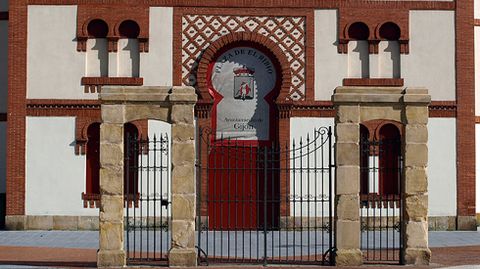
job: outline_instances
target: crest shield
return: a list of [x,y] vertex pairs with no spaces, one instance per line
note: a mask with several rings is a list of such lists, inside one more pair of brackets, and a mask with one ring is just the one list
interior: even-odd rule
[[233,70],[234,74],[234,86],[233,93],[234,99],[245,100],[249,100],[254,98],[255,85],[254,72],[256,72],[252,69],[244,66],[240,68],[236,68]]

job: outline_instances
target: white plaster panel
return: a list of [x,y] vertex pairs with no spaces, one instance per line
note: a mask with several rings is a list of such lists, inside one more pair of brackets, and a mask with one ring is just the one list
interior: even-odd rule
[[0,122],[0,193],[5,193],[6,191],[6,143],[7,123],[5,122]]
[[149,53],[140,53],[140,77],[144,77],[144,86],[167,86],[172,85],[173,67],[172,68],[173,60],[173,44],[173,8],[169,7],[152,7],[150,10],[150,24]]
[[119,39],[118,44],[118,53],[117,51],[118,59],[118,64],[117,73],[118,77],[139,77],[139,63],[140,59],[138,39]]
[[480,0],[474,0],[474,18],[478,18],[476,19],[480,18]]
[[314,39],[315,43],[315,100],[330,100],[335,88],[342,85],[342,81],[347,75],[348,57],[344,54],[339,54],[337,50],[337,45],[338,41],[337,34],[337,22],[338,18],[337,10],[333,10],[315,10],[314,14],[315,20],[315,35]]
[[456,191],[457,187],[456,166],[456,125],[455,118],[430,118],[428,124],[429,139],[428,144],[428,184],[429,206],[429,216],[456,216]]
[[0,0],[0,11],[8,11],[9,9],[9,0]]
[[109,67],[109,63],[108,42],[106,38],[97,38],[93,39],[88,39],[86,43],[86,70],[85,75],[88,77],[103,77],[108,76]]
[[81,193],[85,191],[86,185],[85,175],[86,159],[85,155],[75,155],[75,117],[27,117],[26,126],[26,215],[98,215],[98,209],[83,208],[83,202],[81,198]]
[[475,143],[476,147],[476,185],[476,212],[480,214],[480,124],[476,124],[476,139]]
[[7,101],[8,93],[7,95],[8,81],[8,21],[0,21],[0,113],[7,113]]
[[98,94],[86,93],[80,83],[81,77],[85,76],[85,70],[86,58],[85,53],[77,52],[75,39],[76,35],[76,27],[77,7],[74,5],[65,6],[57,5],[29,5],[28,10],[27,74],[27,98],[50,99],[96,99]]
[[480,27],[474,27],[474,37],[475,59],[475,115],[480,115]]
[[401,78],[400,61],[400,49],[398,41],[379,41],[378,66],[378,73],[380,78]]
[[428,88],[433,100],[455,100],[456,92],[455,87],[455,11],[410,11],[410,29],[409,54],[403,55],[401,65],[402,75],[405,80],[405,86],[410,87],[424,87]]
[[369,78],[369,46],[368,41],[362,40],[357,41],[350,41],[348,44],[348,78]]
[[[290,195],[295,194],[298,202],[300,195],[305,199],[309,199],[308,197],[316,197],[320,200],[326,197],[320,196],[323,194],[328,196],[329,182],[329,176],[327,171],[313,169],[309,171],[305,170],[301,171],[294,168],[307,167],[307,162],[310,167],[322,168],[328,168],[329,162],[328,156],[329,142],[327,138],[327,129],[321,127],[330,127],[333,134],[334,128],[334,118],[290,118],[290,158]],[[322,203],[318,202],[302,203],[301,202],[291,203],[291,209],[290,211],[292,216],[314,216],[315,214],[319,217],[322,212]],[[329,216],[328,203],[323,203],[324,211],[325,216]],[[332,134],[331,145],[333,148],[334,142],[334,138]],[[311,146],[306,146],[309,141]],[[334,193],[333,185],[332,187],[332,193]],[[310,151],[310,155],[305,153]],[[303,147],[300,152],[301,144]],[[295,151],[295,157],[292,155]],[[332,184],[334,179],[332,176]]]

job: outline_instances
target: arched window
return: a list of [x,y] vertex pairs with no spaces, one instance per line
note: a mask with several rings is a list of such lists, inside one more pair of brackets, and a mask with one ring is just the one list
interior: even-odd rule
[[[87,130],[87,135],[88,139],[86,147],[87,147],[86,166],[86,189],[84,193],[82,193],[82,198],[84,201],[84,207],[98,207],[100,199],[100,123],[92,123]],[[138,140],[138,128],[133,124],[127,122],[124,126],[124,161],[124,191],[125,195],[132,195],[136,194],[135,200],[138,200],[138,176],[136,168],[138,164],[138,154],[139,150],[128,150],[127,147],[136,146],[133,143],[129,144],[128,141],[134,141]]]
[[368,26],[362,22],[355,22],[348,27],[348,36],[350,40],[348,44],[348,74],[350,78],[369,78],[369,47],[368,40],[370,33]]
[[100,123],[91,123],[87,130],[87,135],[88,139],[87,144],[87,156],[86,173],[86,193],[93,194],[99,194],[99,185],[100,153]]
[[400,133],[397,127],[392,124],[387,124],[382,126],[379,132],[379,193],[383,195],[400,194],[400,175],[399,171],[400,167],[401,145]]
[[360,174],[360,194],[367,194],[370,192],[369,187],[369,166],[370,152],[369,133],[368,128],[361,124],[360,127],[360,164],[361,169]]
[[108,26],[106,22],[100,19],[95,19],[90,21],[87,27],[88,37],[86,51],[86,77],[108,77],[108,44],[107,37],[109,30]]
[[93,123],[88,126],[87,132],[87,138],[88,140],[86,144],[86,185],[85,192],[81,194],[84,201],[84,207],[94,207],[96,202],[100,200],[99,174],[100,170],[100,123]]
[[139,48],[139,43],[137,38],[140,33],[140,27],[135,21],[131,20],[124,20],[119,26],[118,30],[121,37],[118,42],[118,77],[139,77],[139,63],[140,59]]
[[[141,152],[141,149],[138,149],[139,143],[135,143],[139,140],[139,135],[137,127],[131,123],[126,123],[124,126],[124,184],[124,191],[125,195],[136,195],[138,192],[138,171],[140,170],[135,168],[139,166],[138,165],[139,152]],[[127,200],[134,200],[134,197]]]
[[400,61],[400,45],[398,41],[401,34],[400,29],[395,23],[391,22],[387,22],[382,25],[379,29],[379,36],[381,40],[379,44],[379,76],[382,78],[401,78]]

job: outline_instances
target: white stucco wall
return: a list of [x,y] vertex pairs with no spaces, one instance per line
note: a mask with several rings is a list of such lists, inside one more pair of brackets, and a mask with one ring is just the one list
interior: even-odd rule
[[97,209],[83,208],[83,202],[81,198],[81,193],[85,191],[86,184],[85,175],[86,158],[85,155],[75,155],[75,117],[27,117],[26,126],[26,215],[95,215],[99,213]]
[[139,60],[140,62],[139,44],[137,39],[119,39],[118,44],[117,60],[118,64],[117,73],[118,77],[139,77]]
[[337,10],[315,10],[314,14],[315,20],[315,34],[314,38],[315,44],[314,48],[315,50],[315,100],[330,100],[335,88],[342,85],[343,78],[347,77],[348,57],[346,54],[339,54],[337,50]]
[[476,212],[480,214],[480,124],[476,124],[476,173]]
[[429,139],[428,144],[429,153],[428,156],[428,183],[429,205],[429,216],[455,216],[456,214],[456,165],[456,125],[455,118],[430,118],[428,124]]
[[474,27],[474,38],[475,60],[475,115],[479,116],[480,114],[480,27]]
[[172,81],[173,71],[172,67],[173,59],[172,51],[173,37],[173,8],[167,7],[152,7],[150,10],[150,24],[149,53],[140,53],[140,77],[144,77],[144,86],[167,86],[172,85]]
[[368,41],[364,40],[357,41],[350,41],[348,44],[348,78],[370,78],[369,63],[369,46]]
[[[328,154],[328,140],[325,132],[323,138],[319,135],[315,146],[315,131],[322,127],[331,127],[331,131],[334,131],[334,118],[290,118],[290,150],[293,151],[293,143],[295,140],[295,148],[299,149],[301,140],[304,147],[302,151],[296,150],[295,153],[296,158],[294,159],[293,153],[289,155],[292,158],[290,164],[290,194],[297,194],[296,202],[291,204],[291,215],[300,216],[307,216],[308,212],[312,218],[314,215],[321,216],[322,208],[322,203],[306,202],[302,205],[299,201],[300,194],[306,199],[316,196],[319,200],[326,197],[321,197],[323,188],[323,194],[328,196],[329,183],[328,178],[329,178],[328,171],[322,174],[321,170],[309,170],[311,172],[296,170],[302,166],[306,169],[308,161],[311,168],[316,167],[328,168],[329,163]],[[311,145],[309,147],[310,156],[306,157],[308,150],[306,146],[308,133]],[[323,203],[325,216],[329,214],[328,203]],[[334,138],[332,134],[331,146],[334,146]],[[304,155],[300,163],[300,153]],[[322,141],[326,143],[321,148]],[[297,172],[293,173],[293,167]],[[316,145],[317,150],[314,151]],[[306,211],[310,208],[310,212]],[[332,183],[334,179],[332,176]],[[334,192],[332,187],[332,194]],[[327,131],[325,128],[323,131]]]
[[0,21],[0,113],[7,113],[7,103],[8,71],[8,21]]
[[86,65],[85,76],[90,77],[100,77],[109,76],[109,63],[108,42],[106,38],[93,38],[87,40],[86,45]]
[[[86,161],[86,155],[75,155],[74,151],[75,141],[75,117],[27,117],[26,144],[26,215],[98,215],[98,209],[83,208],[83,202],[80,194],[85,191],[86,185],[85,175]],[[149,130],[148,134],[151,139],[156,135],[158,140],[160,134],[167,135],[171,142],[171,125],[164,122],[149,120]],[[166,174],[168,180],[163,183],[163,192],[169,194],[171,172]],[[0,143],[0,177],[2,166],[2,147]],[[142,155],[143,165],[148,159],[146,155]],[[2,126],[0,122],[0,142],[2,137]],[[158,192],[161,186],[157,184]],[[145,180],[143,189],[146,190]],[[0,193],[2,191],[0,182]]]
[[6,141],[7,123],[5,122],[0,122],[0,193],[5,193],[6,191]]
[[401,62],[402,77],[405,79],[405,86],[423,86],[428,88],[433,100],[455,100],[455,15],[454,11],[410,11],[410,38],[409,45],[410,53],[406,55],[402,55]]
[[474,0],[474,18],[480,18],[480,0]]
[[400,68],[401,68],[400,60],[401,58],[400,53],[400,49],[398,41],[379,41],[378,65],[378,77],[383,78],[401,78],[401,72]]
[[80,79],[85,75],[85,66],[86,58],[85,53],[77,52],[75,39],[76,35],[76,27],[77,9],[75,5],[64,6],[58,5],[53,6],[47,5],[29,5],[28,10],[27,75],[27,98],[50,99],[93,99],[97,98],[97,94],[89,93],[85,95],[83,86],[80,83]]
[[7,11],[9,10],[8,5],[9,7],[9,0],[1,0],[0,3],[0,11]]

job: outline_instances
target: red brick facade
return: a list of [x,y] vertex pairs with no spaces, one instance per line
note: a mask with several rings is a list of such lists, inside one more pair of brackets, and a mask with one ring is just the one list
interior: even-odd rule
[[[238,16],[295,16],[304,18],[305,59],[304,94],[299,101],[292,101],[287,97],[291,88],[287,81],[291,74],[286,60],[282,58],[283,53],[276,44],[255,33],[234,34],[219,39],[210,46],[202,57],[197,76],[201,102],[196,106],[196,114],[199,118],[199,125],[206,125],[211,121],[209,113],[211,105],[204,86],[206,73],[205,66],[219,48],[236,40],[245,40],[262,44],[270,50],[280,63],[284,81],[280,96],[277,100],[279,137],[281,141],[289,141],[290,117],[332,117],[336,114],[329,100],[314,101],[314,26],[313,9],[339,9],[339,39],[349,39],[343,33],[343,29],[355,21],[364,21],[372,30],[372,41],[378,40],[377,27],[388,20],[396,23],[401,29],[402,53],[408,53],[409,28],[408,17],[409,10],[456,10],[456,32],[463,34],[457,35],[456,48],[457,102],[433,102],[430,108],[430,117],[457,117],[457,207],[459,216],[473,216],[475,212],[475,131],[474,52],[473,25],[479,23],[473,19],[473,0],[443,1],[382,1],[352,0],[341,1],[319,0],[308,1],[298,0],[219,1],[215,0],[153,0],[140,4],[135,0],[116,1],[112,0],[97,1],[93,0],[83,0],[78,6],[77,29],[78,49],[83,50],[83,43],[88,36],[85,31],[85,26],[89,20],[99,17],[106,21],[110,26],[109,40],[114,43],[118,35],[118,23],[125,19],[135,20],[141,28],[139,39],[142,51],[148,52],[149,28],[149,6],[174,6],[173,29],[173,85],[180,85],[184,80],[182,73],[182,16],[187,13]],[[49,101],[26,100],[27,5],[77,5],[80,1],[72,0],[10,0],[10,12],[0,12],[0,20],[9,18],[9,81],[8,114],[0,114],[0,122],[8,119],[7,144],[7,215],[25,215],[25,116],[53,115],[77,117],[77,129],[81,129],[89,122],[99,119],[98,101],[75,100],[75,107],[69,107],[69,100],[60,101],[62,106],[44,106]],[[92,81],[92,78],[85,78],[83,84],[89,92],[98,91],[98,85],[121,83],[141,85],[143,80],[117,82],[113,81]],[[404,81],[398,80],[375,81],[371,80],[359,81],[345,80],[344,85],[361,85],[402,86]]]

